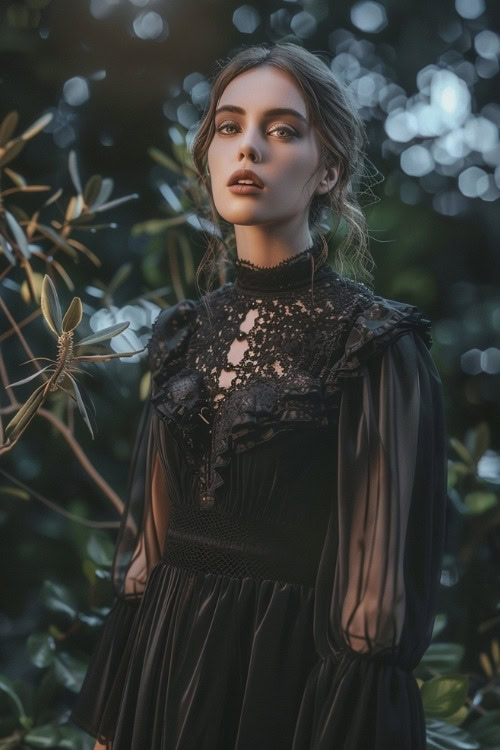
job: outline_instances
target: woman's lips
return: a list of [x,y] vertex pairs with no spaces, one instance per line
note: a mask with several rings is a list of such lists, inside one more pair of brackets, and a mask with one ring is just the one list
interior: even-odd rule
[[255,185],[241,184],[234,184],[227,187],[232,192],[236,194],[243,194],[241,195],[250,194],[254,194],[263,190],[263,189]]

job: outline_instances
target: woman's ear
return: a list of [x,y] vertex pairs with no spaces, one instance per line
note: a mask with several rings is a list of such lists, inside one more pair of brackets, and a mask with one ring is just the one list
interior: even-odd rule
[[324,174],[315,191],[315,194],[324,194],[329,192],[334,186],[337,182],[339,174],[339,169],[338,165],[332,165],[324,170]]

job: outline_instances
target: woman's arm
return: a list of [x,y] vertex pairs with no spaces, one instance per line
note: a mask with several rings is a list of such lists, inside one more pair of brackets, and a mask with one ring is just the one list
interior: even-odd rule
[[444,543],[447,490],[447,451],[442,388],[438,371],[422,338],[414,332],[405,332],[387,344],[386,348],[360,365],[362,374],[347,381],[341,397],[337,450],[338,477],[315,587],[314,637],[319,660],[311,674],[304,695],[293,750],[311,736],[310,750],[425,750],[425,723],[418,685],[412,673],[430,643],[436,609]]

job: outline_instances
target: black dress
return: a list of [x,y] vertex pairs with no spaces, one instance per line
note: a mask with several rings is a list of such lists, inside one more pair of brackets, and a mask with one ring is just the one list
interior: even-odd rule
[[418,685],[412,673],[430,643],[440,580],[446,509],[446,439],[441,380],[430,353],[430,323],[416,306],[377,296],[363,284],[338,274],[322,260],[318,243],[271,268],[236,260],[234,279],[197,301],[187,299],[160,312],[148,344],[153,386],[138,428],[126,502],[113,563],[115,598],[70,718],[102,743],[113,738],[113,750],[425,750],[425,723]]

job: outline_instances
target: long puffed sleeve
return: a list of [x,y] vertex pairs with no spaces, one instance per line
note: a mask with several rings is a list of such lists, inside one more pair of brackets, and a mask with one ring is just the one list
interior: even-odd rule
[[338,462],[336,486],[315,586],[314,637],[319,658],[304,693],[294,747],[306,747],[305,738],[309,735],[311,750],[426,750],[425,721],[418,685],[412,673],[430,644],[436,609],[444,544],[447,491],[446,433],[441,380],[425,340],[415,331],[401,328],[380,354],[372,355],[359,365],[358,377],[347,378],[341,396],[336,451]]
[[121,687],[131,645],[134,624],[148,577],[153,567],[159,560],[167,532],[170,505],[158,448],[153,408],[149,400],[144,405],[136,435],[129,475],[127,498],[121,521],[112,570],[115,601],[105,621],[96,646],[91,656],[83,684],[71,713],[71,718],[76,724],[95,737],[103,744],[113,737],[116,716],[121,696]]
[[115,601],[106,618],[96,646],[91,655],[85,678],[70,717],[72,721],[104,744],[113,738],[130,654],[134,642],[135,628],[144,591],[151,571],[161,558],[166,540],[171,507],[168,485],[166,437],[162,422],[155,409],[151,399],[155,392],[155,383],[166,375],[172,359],[180,355],[180,344],[186,341],[189,330],[187,323],[191,318],[195,303],[188,300],[160,312],[153,326],[152,335],[148,343],[149,364],[152,377],[150,390],[140,416],[128,476],[127,490],[111,571]]

